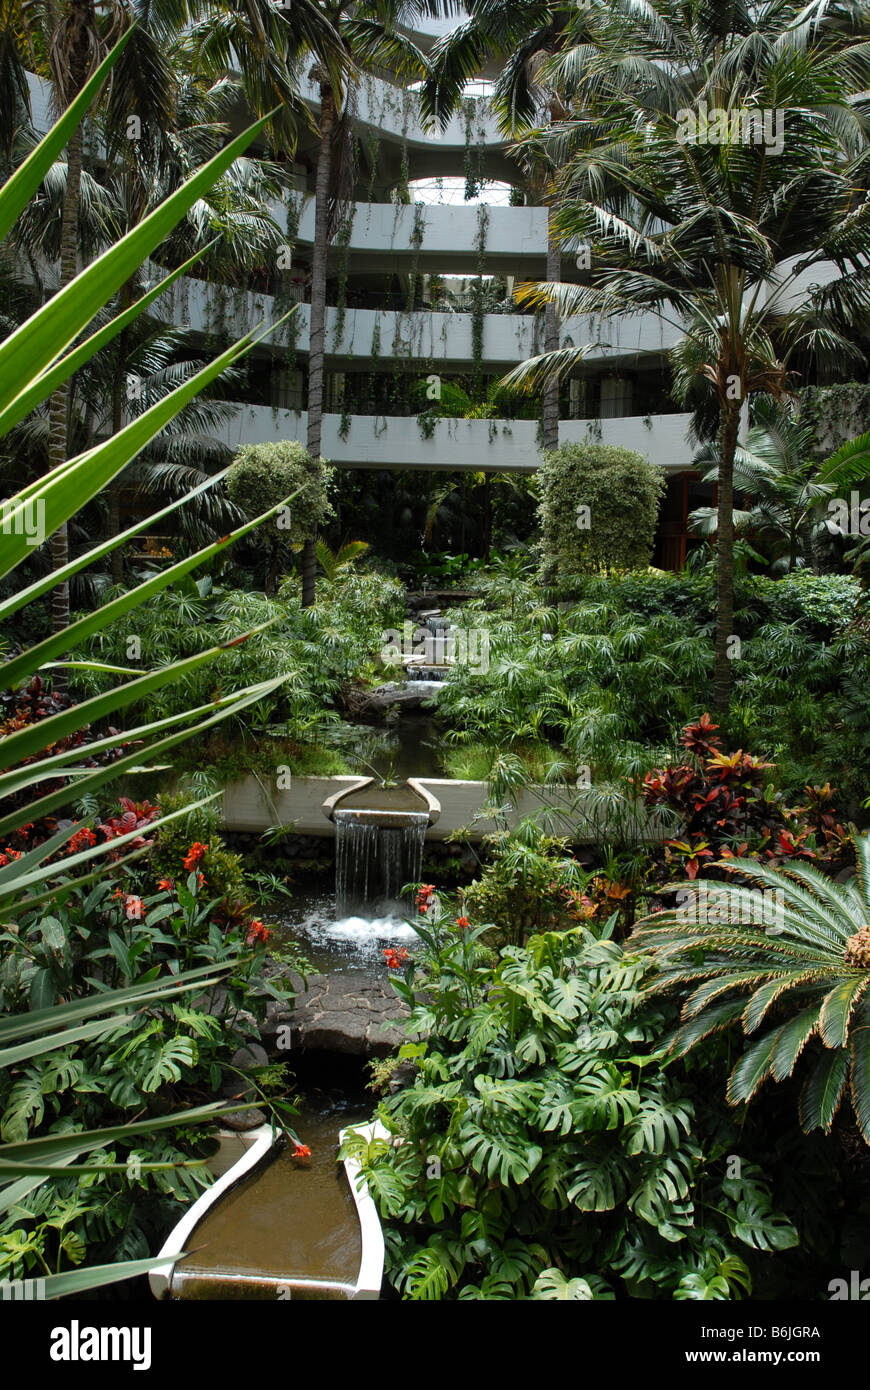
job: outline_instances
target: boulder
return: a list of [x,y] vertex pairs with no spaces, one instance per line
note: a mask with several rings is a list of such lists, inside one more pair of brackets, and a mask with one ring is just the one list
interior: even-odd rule
[[388,983],[368,979],[359,972],[346,971],[309,977],[307,991],[300,991],[293,1008],[279,1002],[270,1008],[261,1030],[262,1042],[275,1056],[286,1059],[288,1047],[348,1054],[368,1058],[386,1055],[405,1040],[402,1021],[408,1012],[395,995]]

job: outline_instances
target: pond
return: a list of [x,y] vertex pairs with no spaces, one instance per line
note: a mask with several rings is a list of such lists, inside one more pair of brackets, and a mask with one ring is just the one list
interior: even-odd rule
[[297,942],[317,973],[328,973],[338,970],[358,971],[367,978],[382,980],[384,976],[384,948],[405,946],[410,952],[419,940],[413,926],[404,918],[398,904],[395,911],[379,916],[357,915],[339,915],[336,911],[334,886],[322,883],[307,893],[301,893],[293,902],[275,909],[276,945],[283,940]]

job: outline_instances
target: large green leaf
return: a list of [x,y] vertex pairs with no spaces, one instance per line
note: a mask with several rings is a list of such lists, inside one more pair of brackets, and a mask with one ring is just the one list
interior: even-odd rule
[[118,334],[138,317],[180,277],[184,275],[215,243],[216,239],[199,250],[128,308],[49,367],[21,392],[12,404],[0,413],[0,438],[22,420],[59,385],[111,342]]
[[21,1037],[35,1037],[46,1031],[64,1029],[94,1015],[123,1011],[132,1005],[140,1006],[167,999],[195,989],[202,989],[232,968],[234,962],[223,962],[194,968],[177,975],[166,976],[155,980],[146,980],[118,989],[102,989],[83,999],[21,1014],[0,1016],[0,1043],[8,1044]]
[[192,672],[221,653],[239,644],[274,624],[273,619],[243,634],[164,667],[159,668],[121,686],[94,696],[79,704],[17,731],[0,740],[0,767],[8,768],[37,753],[66,736],[99,720],[111,713],[143,699],[164,685]]
[[6,238],[17,219],[37,190],[51,167],[88,111],[109,73],[129,40],[132,29],[132,25],[114,46],[60,118],[30,154],[8,179],[0,192],[0,243]]
[[[79,798],[138,766],[144,760],[150,760],[186,740],[237,714],[270,694],[289,678],[285,674],[236,692],[231,696],[221,698],[217,711],[214,705],[200,707],[193,715],[203,710],[210,711],[207,718],[154,742],[146,748],[138,747],[131,753],[95,771],[88,770],[87,775],[76,783],[75,794]],[[69,787],[63,787],[28,805],[28,814],[41,818],[68,802],[71,794]],[[12,812],[0,821],[0,836],[7,834],[20,822],[20,812]],[[133,741],[139,731],[133,730],[116,736],[114,740],[101,742]],[[163,723],[175,723],[193,718],[189,711]],[[48,758],[40,767],[49,768],[54,760]],[[52,774],[46,770],[43,775],[48,778]],[[73,827],[70,834],[80,827]]]
[[71,281],[0,344],[0,409],[5,410],[30,383],[64,352],[99,310],[163,240],[194,203],[203,196],[263,130],[274,112],[269,113],[244,131],[190,177],[185,183],[128,233]]
[[298,494],[298,490],[262,514],[188,557],[156,573],[136,587],[126,591],[113,600],[10,660],[0,665],[0,688],[14,688],[36,669],[52,658],[77,647],[95,633],[113,624],[200,565],[217,555],[255,528],[266,523],[280,512]]
[[127,529],[101,543],[57,570],[52,571],[0,602],[0,622],[43,595],[58,584],[66,581],[74,575],[97,561],[117,547],[136,537],[207,490],[218,485],[226,476],[230,469],[226,468],[213,475],[182,496],[169,503],[140,522],[135,522]]
[[[207,385],[282,323],[291,311],[267,329],[248,334],[116,434],[41,479],[37,496],[42,510],[41,523],[46,534],[51,534],[99,492]],[[34,498],[21,492],[10,500],[5,521],[12,533],[5,538],[0,566],[0,575],[8,573],[28,555],[32,547],[23,522]]]
[[173,1264],[184,1257],[187,1252],[181,1251],[171,1256],[154,1257],[132,1261],[125,1261],[114,1264],[91,1266],[46,1277],[40,1284],[46,1298],[50,1300],[82,1293],[91,1289],[137,1277],[154,1269]]
[[834,1050],[826,1049],[820,1054],[804,1085],[799,1102],[799,1110],[801,1125],[806,1132],[820,1126],[827,1134],[841,1102],[849,1074],[850,1056],[848,1048],[839,1048]]

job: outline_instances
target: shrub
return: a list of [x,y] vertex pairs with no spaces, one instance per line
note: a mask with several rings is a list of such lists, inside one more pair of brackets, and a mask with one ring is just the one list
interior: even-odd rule
[[656,521],[665,485],[660,470],[639,454],[623,448],[593,444],[568,444],[546,454],[539,475],[539,517],[544,568],[562,579],[583,571],[641,569],[649,564],[652,553]]
[[388,1276],[404,1297],[415,1300],[634,1297],[690,1299],[740,1299],[779,1252],[797,1245],[797,1230],[775,1204],[766,1178],[753,1162],[741,1162],[735,1177],[725,1159],[738,1141],[735,1129],[706,1114],[703,1089],[677,1067],[661,1068],[656,1042],[666,1018],[659,1005],[639,1009],[640,989],[651,968],[610,939],[583,928],[535,936],[526,947],[506,947],[495,962],[463,919],[452,925],[441,919],[421,929],[428,945],[393,986],[413,1008],[407,1032],[421,1040],[402,1047],[399,1057],[417,1064],[415,1083],[382,1103],[379,1113],[393,1140],[350,1140],[387,1227]]
[[239,450],[228,472],[225,484],[227,495],[251,520],[287,498],[291,498],[287,513],[279,512],[270,525],[256,529],[249,540],[255,550],[266,551],[269,557],[265,585],[267,594],[274,591],[280,565],[288,565],[292,544],[302,544],[333,511],[328,499],[328,490],[334,472],[322,458],[314,459],[298,441],[283,441],[276,443],[245,446]]

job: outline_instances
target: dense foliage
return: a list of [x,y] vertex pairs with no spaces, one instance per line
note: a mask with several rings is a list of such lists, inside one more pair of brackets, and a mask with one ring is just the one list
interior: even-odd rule
[[566,444],[546,454],[536,479],[539,495],[540,546],[544,569],[564,580],[580,572],[642,568],[650,563],[660,500],[665,489],[661,471],[641,455],[625,448],[595,444]]
[[416,1065],[414,1083],[381,1104],[379,1114],[393,1138],[353,1144],[388,1228],[389,1281],[411,1299],[611,1298],[618,1296],[688,1299],[741,1298],[751,1293],[779,1252],[797,1244],[796,1227],[776,1206],[768,1182],[754,1162],[735,1158],[744,1152],[738,1132],[704,1104],[704,1089],[680,1065],[667,1065],[659,1041],[668,1019],[661,1005],[642,1005],[642,988],[652,968],[610,938],[607,925],[594,932],[585,926],[535,936],[526,947],[505,947],[497,957],[480,945],[480,930],[461,917],[455,923],[436,918],[421,928],[427,948],[395,983],[398,994],[413,1005],[403,1057]]

